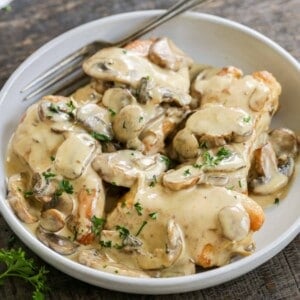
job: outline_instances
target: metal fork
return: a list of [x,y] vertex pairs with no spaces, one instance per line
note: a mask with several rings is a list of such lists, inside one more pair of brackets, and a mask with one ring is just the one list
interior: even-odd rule
[[29,94],[24,97],[23,100],[28,100],[40,94],[51,93],[67,94],[72,92],[72,91],[88,82],[89,78],[84,74],[81,67],[83,60],[92,55],[99,50],[103,48],[112,46],[121,47],[149,32],[165,22],[207,0],[181,0],[169,8],[166,12],[150,21],[150,22],[143,26],[133,33],[127,36],[120,41],[113,43],[102,41],[96,41],[83,47],[65,58],[40,75],[21,90],[21,93],[29,92]]

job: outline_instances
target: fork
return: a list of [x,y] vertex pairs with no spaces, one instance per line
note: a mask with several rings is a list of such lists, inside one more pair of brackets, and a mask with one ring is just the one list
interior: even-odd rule
[[49,93],[54,93],[67,94],[72,92],[76,89],[88,82],[89,78],[84,73],[81,67],[84,60],[95,53],[102,48],[115,46],[116,47],[121,47],[149,32],[165,22],[207,0],[181,0],[172,6],[164,13],[155,18],[131,34],[121,40],[114,43],[103,41],[96,41],[81,48],[63,59],[40,75],[22,89],[20,93],[31,92],[23,98],[24,101],[32,98],[47,91]]

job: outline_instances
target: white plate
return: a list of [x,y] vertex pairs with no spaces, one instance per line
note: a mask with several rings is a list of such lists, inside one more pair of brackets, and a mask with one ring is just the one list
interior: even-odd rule
[[[86,24],[72,30],[62,35],[48,43],[33,54],[15,71],[3,88],[0,95],[0,111],[2,112],[0,120],[0,158],[1,162],[0,179],[0,210],[5,219],[14,232],[20,237],[25,244],[46,261],[60,270],[74,277],[92,284],[106,288],[121,291],[135,293],[156,294],[177,293],[201,289],[222,283],[237,277],[259,266],[283,249],[300,231],[300,208],[299,193],[300,177],[295,179],[286,199],[278,205],[266,210],[266,222],[261,230],[254,236],[257,243],[257,251],[252,255],[220,268],[189,276],[173,278],[151,279],[130,278],[106,273],[88,268],[59,255],[43,245],[32,235],[14,215],[5,199],[6,191],[4,168],[5,153],[8,141],[15,128],[22,114],[31,103],[22,101],[22,96],[19,91],[24,86],[43,71],[72,51],[96,39],[101,39],[113,41],[132,31],[140,24],[159,13],[159,11],[148,11],[123,14],[109,17]],[[193,13],[188,13],[162,26],[153,32],[150,36],[168,36],[197,61],[218,66],[233,65],[240,67],[246,72],[265,69],[273,73],[282,85],[281,109],[275,119],[275,126],[286,126],[296,131],[300,131],[299,117],[300,107],[299,101],[300,89],[300,64],[275,43],[255,31],[233,22],[209,15]]]

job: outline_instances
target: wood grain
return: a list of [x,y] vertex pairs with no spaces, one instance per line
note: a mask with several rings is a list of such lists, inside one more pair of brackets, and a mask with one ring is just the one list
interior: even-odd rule
[[[12,4],[12,11],[0,11],[0,88],[10,75],[25,58],[49,40],[71,28],[102,17],[123,12],[148,9],[167,8],[176,1],[169,0],[115,0],[111,1],[103,0],[75,0],[69,1],[53,0],[49,1],[29,0],[15,0]],[[74,279],[47,265],[49,271],[48,282],[50,289],[46,299],[117,299],[152,299],[156,300],[185,299],[300,299],[300,234],[286,248],[272,259],[258,268],[235,280],[212,288],[183,294],[160,296],[126,294],[115,292],[92,286]],[[296,59],[300,60],[300,0],[249,0],[245,1],[235,0],[215,0],[206,2],[195,11],[210,13],[236,21],[251,27],[271,38],[293,55]],[[31,299],[31,288],[22,281],[13,278],[6,281],[4,286],[0,287],[0,299]],[[13,234],[4,220],[0,215],[0,248],[7,247]],[[25,249],[28,256],[34,258],[41,266],[45,263],[34,254],[15,237],[14,247],[21,247]]]

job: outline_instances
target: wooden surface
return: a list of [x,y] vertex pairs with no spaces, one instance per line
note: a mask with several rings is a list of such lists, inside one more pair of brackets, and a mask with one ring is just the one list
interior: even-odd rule
[[[12,3],[10,11],[0,9],[0,88],[10,75],[26,57],[46,42],[69,29],[92,20],[113,14],[137,10],[167,8],[176,1],[173,0],[65,0],[16,0]],[[17,239],[14,243],[15,248],[22,245],[29,257],[33,257],[40,265],[45,264],[50,272],[48,276],[48,283],[50,290],[46,299],[152,299],[156,300],[167,299],[300,299],[300,234],[294,241],[272,259],[255,270],[235,280],[219,286],[199,291],[175,295],[158,296],[126,294],[107,290],[89,285],[68,276],[47,265],[35,255]],[[214,0],[206,3],[194,10],[210,13],[231,19],[249,26],[266,35],[278,43],[293,55],[296,59],[300,60],[300,0]],[[0,289],[0,299],[31,299],[31,288],[22,281],[10,279]],[[0,214],[0,248],[8,247],[9,239],[13,234],[3,219]]]

